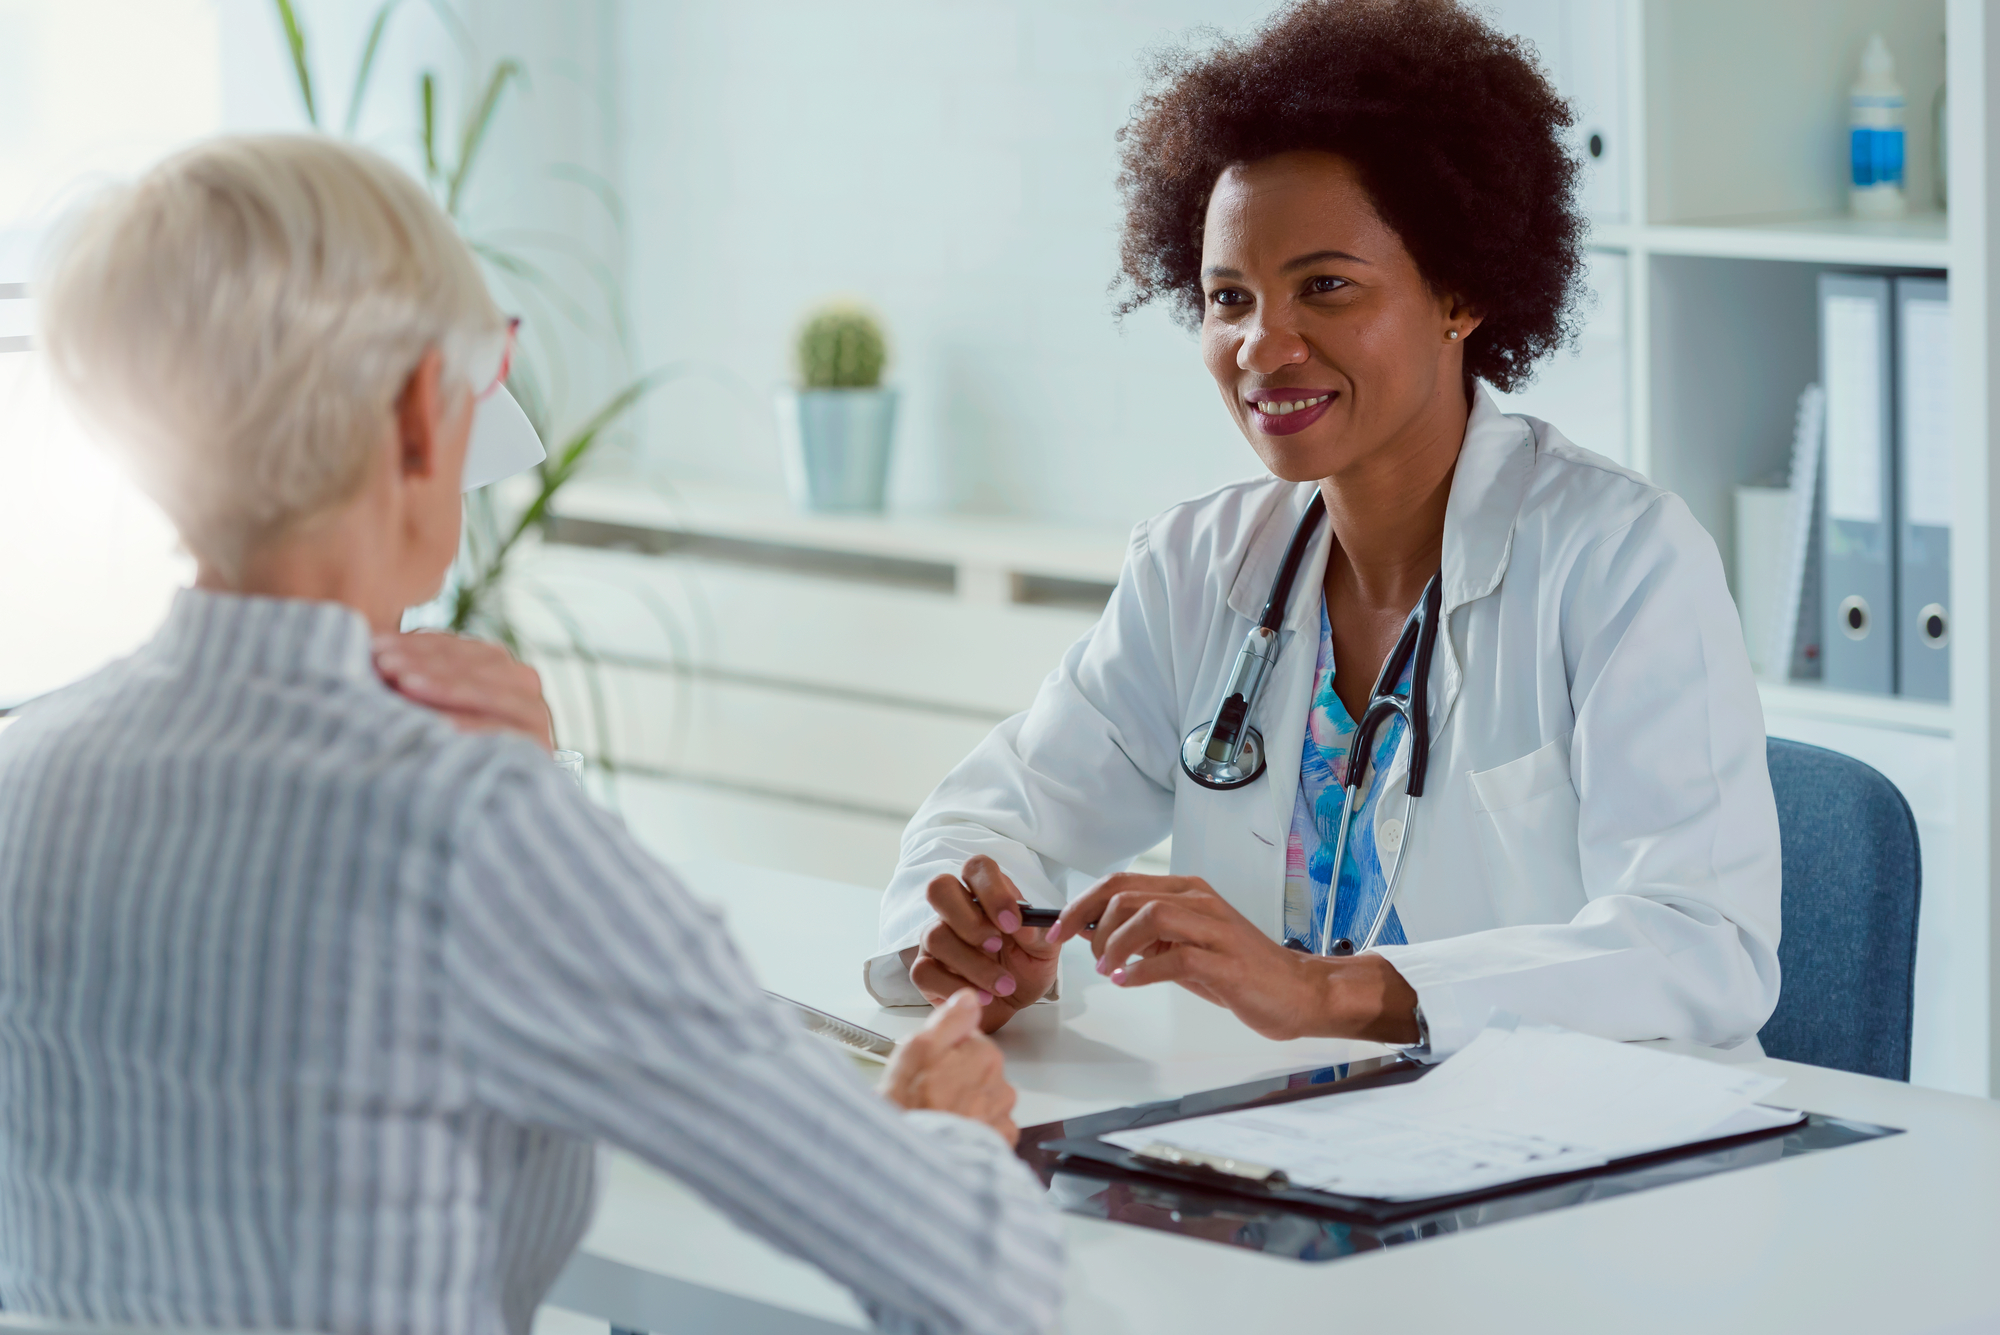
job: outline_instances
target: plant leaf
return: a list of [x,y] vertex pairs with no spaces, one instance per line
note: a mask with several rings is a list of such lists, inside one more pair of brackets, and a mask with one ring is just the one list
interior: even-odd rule
[[351,138],[355,133],[381,40],[389,19],[401,0],[384,0],[377,10],[371,23],[357,71],[345,118],[343,134]]
[[469,177],[507,81],[525,76],[521,66],[513,59],[505,59],[495,65],[462,133],[458,161],[452,171],[447,189],[446,212],[455,217],[462,190]]
[[514,251],[484,241],[467,239],[476,254],[503,271],[536,287],[544,298],[557,308],[582,331],[590,332],[598,326],[588,311],[569,294],[562,284],[539,265]]
[[440,174],[436,153],[435,74],[426,70],[420,77],[420,88],[422,123],[421,138],[427,181],[435,186]]
[[474,59],[475,45],[470,28],[452,6],[443,0],[430,0],[430,7],[446,29],[458,49],[460,57],[469,64]]
[[588,276],[596,286],[610,317],[608,321],[598,321],[579,309],[583,318],[577,323],[587,330],[597,329],[612,334],[622,350],[629,346],[622,293],[622,280],[608,263],[593,253],[591,248],[570,234],[545,229],[511,228],[484,234],[482,239],[485,244],[525,260],[524,248],[532,247],[566,259]]
[[565,162],[552,165],[548,170],[549,176],[576,184],[590,193],[598,200],[621,238],[627,230],[626,213],[622,198],[615,185],[601,174],[579,164]]
[[274,0],[289,47],[296,83],[310,124],[315,128],[319,126],[307,55],[307,40],[291,0]]
[[[683,373],[686,368],[678,364],[656,369],[628,384],[608,401],[579,429],[541,470],[541,484],[536,498],[523,512],[496,551],[490,565],[460,591],[458,605],[468,621],[500,579],[509,556],[523,536],[543,523],[555,496],[585,459],[602,432],[654,388]],[[462,614],[455,610],[455,622]]]
[[608,711],[604,697],[602,675],[604,663],[589,641],[587,636],[560,599],[541,585],[529,585],[525,591],[541,603],[562,628],[572,653],[580,660],[596,736],[596,758],[607,775],[615,773],[617,765],[612,755]]

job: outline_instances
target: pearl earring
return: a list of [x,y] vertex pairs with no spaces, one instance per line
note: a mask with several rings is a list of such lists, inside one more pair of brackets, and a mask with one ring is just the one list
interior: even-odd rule
[[1447,332],[1447,339],[1455,341],[1460,337],[1460,332],[1454,329]]

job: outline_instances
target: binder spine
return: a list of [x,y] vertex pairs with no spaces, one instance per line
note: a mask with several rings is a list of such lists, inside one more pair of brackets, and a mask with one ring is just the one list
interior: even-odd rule
[[1826,392],[1826,447],[1821,518],[1823,567],[1821,648],[1825,684],[1836,689],[1886,694],[1896,691],[1895,477],[1893,442],[1894,357],[1890,278],[1830,273],[1820,275],[1821,380]]
[[1943,278],[1899,278],[1895,281],[1896,335],[1897,584],[1897,680],[1900,694],[1945,701],[1950,697],[1950,632],[1951,628],[1950,531],[1952,499],[1952,453],[1948,285]]

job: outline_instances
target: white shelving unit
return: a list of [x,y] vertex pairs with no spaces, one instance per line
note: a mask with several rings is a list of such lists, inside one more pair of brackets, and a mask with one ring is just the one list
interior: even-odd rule
[[[1995,424],[1993,199],[1994,71],[2000,67],[2000,3],[1995,0],[1615,0],[1619,72],[1573,75],[1591,125],[1621,136],[1592,174],[1593,249],[1619,255],[1626,340],[1629,463],[1683,496],[1729,557],[1732,488],[1783,475],[1798,391],[1818,376],[1815,277],[1825,267],[1947,274],[1952,284],[1958,509],[1953,534],[1954,700],[1947,704],[1845,694],[1796,683],[1764,686],[1769,731],[1856,754],[1899,783],[1917,816],[1925,863],[1914,1080],[1980,1094],[2000,1090],[2000,1020],[1996,1020],[1993,807],[1999,788],[1994,747],[1996,631],[1992,608],[1996,476],[1987,462]],[[1845,214],[1845,91],[1869,32],[1885,34],[1907,92],[1910,217],[1883,223]],[[1931,111],[1941,81],[1948,82],[1950,214],[1935,205]],[[1525,18],[1602,28],[1570,0],[1563,19],[1518,5]]]

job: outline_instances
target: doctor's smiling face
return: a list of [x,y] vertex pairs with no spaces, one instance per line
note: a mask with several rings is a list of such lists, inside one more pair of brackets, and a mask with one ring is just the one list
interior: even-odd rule
[[1477,315],[1430,285],[1398,235],[1382,220],[1356,168],[1345,157],[1297,150],[1230,167],[1220,175],[1207,204],[1201,259],[1203,357],[1240,428],[1271,472],[1290,481],[1337,479],[1397,468],[1412,452],[1447,446],[1455,454],[1468,409],[1463,372],[1464,341],[1480,323]]

